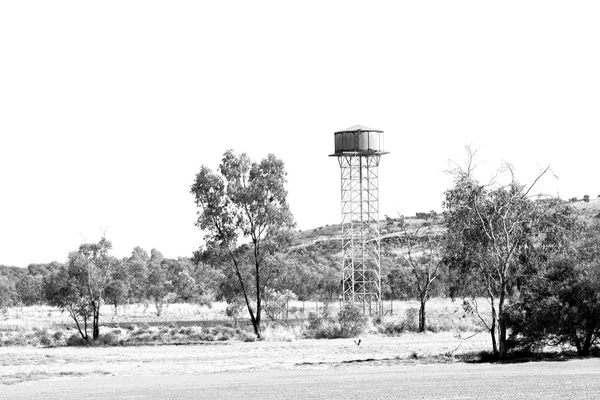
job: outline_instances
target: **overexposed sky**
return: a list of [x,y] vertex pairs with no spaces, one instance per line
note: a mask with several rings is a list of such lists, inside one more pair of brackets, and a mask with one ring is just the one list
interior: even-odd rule
[[593,1],[450,1],[294,1],[144,1],[8,1],[0,3],[0,264],[24,267],[31,263],[61,261],[83,241],[97,241],[105,230],[117,257],[127,256],[135,246],[159,249],[166,257],[189,256],[200,243],[202,235],[194,225],[196,210],[189,188],[202,164],[216,168],[227,149],[248,153],[256,161],[272,153],[284,160],[288,173],[289,202],[300,230],[340,222],[340,176],[337,161],[327,156],[334,151],[334,132],[359,124],[385,131],[385,151],[380,167],[380,217],[441,209],[443,193],[452,181],[444,172],[449,160],[462,161],[466,143],[478,148],[479,174],[488,178],[503,160],[513,163],[521,181],[529,182],[549,163],[557,177],[545,179],[539,189],[564,198],[599,195],[600,65],[600,3]]

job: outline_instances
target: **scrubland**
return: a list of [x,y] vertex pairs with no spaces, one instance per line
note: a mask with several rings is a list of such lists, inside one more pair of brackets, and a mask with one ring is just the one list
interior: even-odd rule
[[[156,317],[156,311],[152,305],[136,304],[121,306],[115,311],[113,307],[103,306],[101,313],[101,335],[95,346],[128,346],[174,344],[190,344],[206,342],[233,341],[251,342],[257,340],[248,322],[245,318],[235,320],[226,316],[226,303],[216,302],[210,306],[194,304],[170,304],[160,317]],[[31,306],[6,309],[0,322],[0,346],[23,346],[46,347],[76,346],[85,344],[69,315],[49,306]],[[262,337],[266,341],[294,341],[309,338],[337,338],[333,324],[325,324],[319,336],[311,332],[311,323],[329,320],[334,320],[340,309],[339,303],[331,303],[290,301],[287,307],[287,320],[264,319]],[[477,315],[465,315],[459,302],[453,302],[448,299],[433,299],[428,302],[428,332],[458,335],[481,331],[482,327]],[[418,301],[385,301],[384,306],[384,317],[369,319],[359,334],[387,336],[396,336],[417,331]]]

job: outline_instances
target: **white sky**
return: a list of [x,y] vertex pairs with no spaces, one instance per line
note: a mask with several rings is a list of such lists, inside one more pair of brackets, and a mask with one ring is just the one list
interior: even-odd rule
[[4,1],[0,5],[0,264],[24,267],[33,262],[61,261],[84,240],[97,242],[105,228],[117,257],[129,255],[134,246],[159,249],[166,257],[189,256],[201,242],[201,234],[195,227],[196,211],[189,188],[202,163],[216,169],[223,153],[230,148],[259,160],[271,152],[285,161],[288,173],[289,201],[300,230],[340,222],[339,166],[333,157],[334,132],[358,124],[384,130],[387,154],[380,165],[380,217],[441,209],[443,193],[452,181],[444,172],[449,160],[463,160],[466,143],[478,147],[481,177],[489,177],[502,160],[512,162],[521,181],[530,182],[541,167],[550,164],[559,179],[547,179],[541,189],[565,198],[600,195],[598,132],[600,128],[600,2],[517,1],[388,1],[308,1],[296,2],[270,1],[142,1]]

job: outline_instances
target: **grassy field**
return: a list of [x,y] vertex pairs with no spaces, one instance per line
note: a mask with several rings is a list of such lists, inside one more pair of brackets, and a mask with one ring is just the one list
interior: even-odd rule
[[[101,345],[174,344],[233,340],[254,341],[252,330],[242,312],[242,319],[236,321],[226,316],[226,303],[216,302],[210,306],[194,304],[170,304],[159,318],[156,314],[156,310],[153,305],[136,304],[119,307],[116,314],[113,307],[105,306],[101,309]],[[45,306],[34,306],[8,309],[2,316],[0,323],[0,346],[26,346],[49,347],[81,344],[78,340],[79,335],[71,318],[56,308]],[[325,315],[336,316],[340,307],[340,303],[305,302],[293,301],[288,304],[288,323],[282,325],[279,320],[272,320],[265,316],[263,321],[263,339],[270,341],[292,341],[302,339],[306,336],[307,317],[311,314],[321,316]],[[464,315],[459,302],[453,302],[448,299],[433,299],[428,302],[428,330],[432,332],[467,333],[481,330],[481,323],[475,315]],[[394,335],[417,331],[418,301],[385,301],[384,306],[385,316],[369,323],[368,332],[372,334]]]
[[[451,364],[484,359],[491,349],[491,339],[476,316],[464,314],[459,303],[444,299],[432,299],[428,304],[428,321],[431,329],[424,333],[416,333],[416,311],[419,303],[412,301],[385,302],[386,316],[370,321],[365,332],[356,338],[311,339],[306,336],[308,322],[300,317],[317,310],[335,315],[340,304],[290,302],[290,308],[296,309],[297,323],[263,322],[263,341],[257,341],[249,326],[226,319],[224,303],[215,303],[210,307],[191,304],[171,304],[163,316],[157,318],[152,306],[134,305],[123,307],[116,316],[112,307],[103,308],[101,339],[92,346],[85,346],[67,316],[50,307],[29,307],[12,309],[5,313],[0,326],[0,346],[0,385],[48,379],[75,378],[90,376],[144,376],[217,373],[246,371],[323,370],[351,371],[358,366],[373,368],[423,364]],[[563,359],[565,353],[554,352],[550,357]],[[490,310],[483,310],[484,317]]]
[[8,384],[50,378],[96,375],[128,376],[133,375],[162,375],[216,373],[235,371],[250,371],[304,369],[320,370],[335,367],[350,367],[367,362],[374,362],[380,365],[402,363],[457,363],[461,358],[488,348],[489,340],[483,333],[465,341],[450,332],[417,334],[409,333],[393,337],[374,334],[361,336],[361,343],[358,347],[352,339],[317,340],[313,339],[286,341],[265,341],[248,343],[239,341],[221,341],[181,346],[77,347],[38,348],[27,346],[0,347],[0,383]]

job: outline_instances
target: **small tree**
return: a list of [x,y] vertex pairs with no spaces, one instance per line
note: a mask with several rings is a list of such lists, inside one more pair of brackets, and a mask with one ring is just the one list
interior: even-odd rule
[[97,243],[88,243],[82,244],[77,252],[70,253],[66,264],[44,279],[44,288],[45,296],[50,304],[58,307],[62,310],[66,310],[76,323],[79,333],[85,340],[89,342],[88,329],[88,321],[92,321],[92,339],[96,340],[99,336],[99,325],[100,309],[112,269],[118,261],[109,255],[109,251],[112,247],[111,243],[104,237]]
[[107,285],[104,292],[104,296],[107,303],[112,304],[114,308],[115,316],[118,312],[118,306],[125,304],[128,294],[128,286],[126,282],[122,280],[118,279],[111,279]]
[[[244,299],[256,335],[260,338],[260,328],[263,298],[268,281],[272,276],[274,264],[267,261],[268,257],[281,250],[287,243],[286,231],[293,226],[293,219],[287,203],[287,193],[284,187],[286,175],[283,162],[271,154],[259,163],[252,163],[246,154],[236,155],[230,150],[225,153],[217,175],[204,165],[197,175],[191,190],[198,208],[198,218],[196,225],[206,232],[206,250],[198,253],[196,259],[207,257],[228,263],[237,279],[240,293]],[[249,243],[240,246],[244,240]]]
[[583,201],[587,203],[590,201],[589,197],[590,196],[586,194],[586,195],[583,196]]
[[404,234],[406,239],[407,249],[407,253],[404,259],[410,268],[419,299],[420,303],[419,316],[419,332],[425,332],[426,328],[426,303],[430,297],[432,286],[437,279],[439,279],[445,267],[444,260],[446,248],[444,242],[444,235],[440,232],[436,232],[432,225],[427,225],[421,236],[421,228],[416,229],[411,236],[408,232],[406,226],[404,228]]
[[600,225],[596,224],[592,228],[587,230],[583,236],[575,245],[573,250],[556,257],[533,274],[522,287],[519,299],[507,309],[507,323],[512,330],[511,339],[522,346],[533,347],[540,347],[544,345],[572,344],[580,356],[588,356],[592,345],[600,340]]
[[567,235],[574,223],[571,209],[565,206],[558,200],[546,200],[531,198],[530,193],[536,183],[549,169],[542,171],[531,185],[527,187],[518,183],[509,164],[505,166],[510,178],[508,184],[501,185],[494,179],[489,185],[481,185],[472,175],[474,153],[468,149],[467,168],[454,170],[455,179],[453,188],[446,191],[444,205],[447,230],[447,259],[454,277],[454,295],[475,296],[483,292],[487,298],[492,312],[491,321],[486,325],[490,332],[494,354],[503,359],[507,352],[507,326],[504,316],[505,306],[528,265],[530,257],[545,257],[565,244]]

